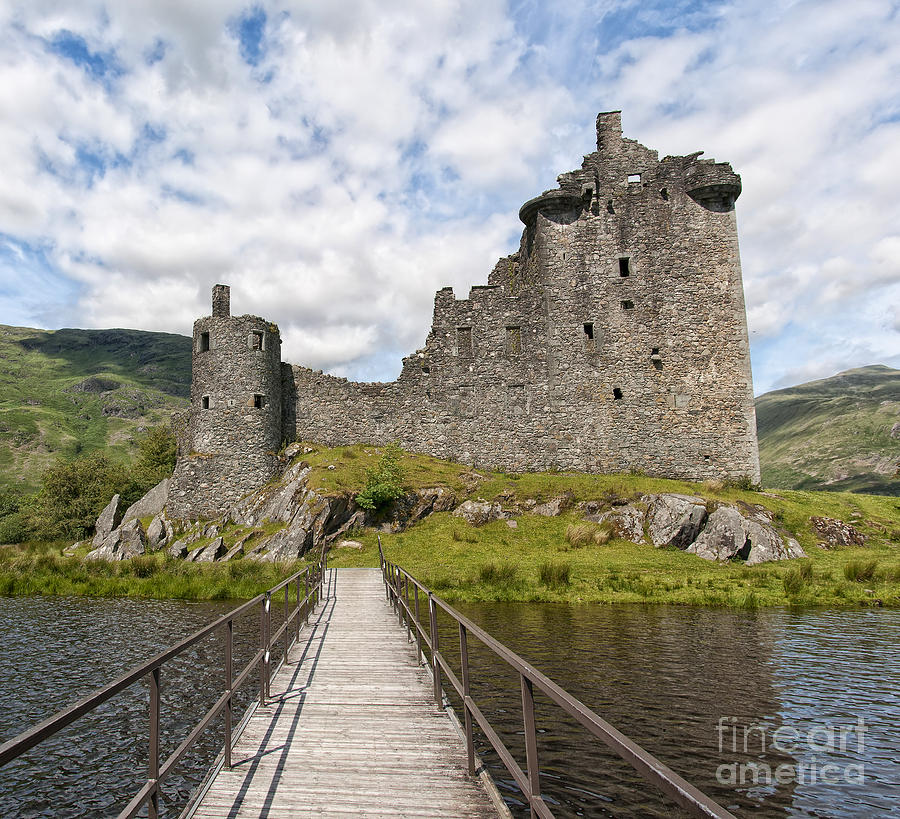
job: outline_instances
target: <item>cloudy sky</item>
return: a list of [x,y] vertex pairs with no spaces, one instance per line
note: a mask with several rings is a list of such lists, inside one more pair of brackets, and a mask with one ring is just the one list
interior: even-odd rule
[[507,3],[490,0],[271,0],[250,4],[221,0],[0,0],[0,323],[42,327],[129,327],[189,334],[194,317],[208,313],[211,284],[230,283],[234,312],[260,314],[280,323],[286,359],[359,380],[390,380],[398,375],[401,357],[425,343],[435,289],[450,284],[461,297],[519,242],[518,208],[593,150],[596,112],[622,108],[625,133],[665,155],[695,152],[732,163],[744,180],[737,208],[757,393],[873,362],[900,366],[900,4],[886,0],[656,0],[524,0]]

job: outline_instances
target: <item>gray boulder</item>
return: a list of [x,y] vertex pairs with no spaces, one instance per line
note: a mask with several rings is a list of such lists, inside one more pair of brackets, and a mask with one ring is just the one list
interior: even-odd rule
[[547,517],[554,517],[559,515],[571,506],[574,500],[574,496],[570,493],[555,498],[545,503],[535,505],[532,511],[535,514]]
[[789,559],[806,556],[798,542],[792,538],[785,538],[769,524],[757,519],[745,519],[735,507],[721,506],[711,514],[704,529],[687,551],[709,560],[724,561],[734,559],[744,559],[749,566],[770,561]]
[[409,522],[414,522],[422,519],[433,513],[449,511],[456,505],[457,499],[455,495],[450,489],[444,487],[422,488],[416,492],[414,498],[414,503],[409,515]]
[[95,533],[92,544],[95,548],[100,547],[103,542],[110,534],[114,530],[116,512],[117,512],[120,495],[116,493],[111,500],[98,517],[95,526]]
[[188,551],[186,543],[184,539],[181,539],[172,544],[167,551],[168,555],[176,559],[185,559],[188,555]]
[[452,512],[453,516],[463,518],[471,525],[476,526],[480,526],[505,517],[503,510],[499,503],[491,503],[484,501],[478,501],[466,500]]
[[599,522],[609,522],[614,537],[639,544],[644,542],[645,538],[644,532],[645,510],[631,505],[624,505],[616,508],[599,516]]
[[721,506],[711,513],[704,529],[692,544],[685,550],[708,560],[723,561],[734,558],[745,546],[747,539],[744,527],[744,519],[736,508],[728,506]]
[[147,528],[147,536],[148,546],[150,550],[156,550],[161,548],[173,538],[174,532],[172,525],[163,515],[156,515]]
[[170,479],[165,479],[146,493],[144,497],[128,507],[123,517],[123,524],[133,519],[144,518],[157,515],[161,513],[167,501]]
[[110,533],[99,547],[88,553],[84,558],[91,560],[123,560],[145,553],[147,545],[146,535],[138,520],[131,520]]
[[197,562],[212,562],[221,558],[226,554],[226,548],[222,537],[217,537],[207,546],[201,549],[194,559]]
[[648,495],[644,500],[648,502],[647,527],[651,542],[657,547],[672,546],[684,550],[697,538],[707,518],[707,511],[703,498],[677,494]]
[[865,536],[852,525],[839,520],[828,517],[810,516],[810,525],[822,541],[818,544],[820,548],[830,549],[838,547],[860,547],[866,545]]

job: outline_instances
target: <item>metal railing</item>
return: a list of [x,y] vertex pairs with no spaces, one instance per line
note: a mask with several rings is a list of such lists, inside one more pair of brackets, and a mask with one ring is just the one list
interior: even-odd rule
[[[322,597],[325,568],[325,551],[323,547],[316,563],[292,575],[275,586],[233,610],[144,663],[130,670],[114,681],[8,741],[0,745],[0,767],[15,759],[129,687],[146,678],[149,682],[148,775],[145,783],[118,816],[122,819],[133,817],[147,804],[149,819],[158,819],[161,785],[172,773],[180,761],[217,717],[224,715],[223,765],[230,769],[232,748],[236,738],[233,734],[233,697],[257,669],[259,677],[259,703],[263,706],[269,696],[271,679],[274,674],[271,664],[271,648],[283,639],[284,662],[291,646],[299,640],[301,627]],[[166,759],[160,761],[160,686],[162,670],[167,663],[220,629],[224,630],[223,685],[222,694]],[[260,648],[234,677],[233,662],[234,621],[258,607],[260,617]],[[271,621],[272,597],[284,590],[284,621],[273,634]],[[295,589],[295,607],[290,609],[291,589]]]
[[[437,596],[403,568],[386,560],[378,537],[381,568],[387,597],[397,611],[400,624],[406,626],[409,640],[415,640],[419,663],[423,658],[423,646],[428,649],[435,701],[440,705],[443,701],[443,676],[448,680],[462,702],[469,775],[476,775],[473,724],[477,724],[528,801],[532,817],[552,818],[553,814],[541,794],[541,787],[535,711],[534,688],[539,690],[595,737],[603,742],[646,780],[657,787],[694,817],[714,817],[718,819],[736,819],[733,815],[631,740],[511,650]],[[524,771],[472,696],[468,640],[472,636],[519,674],[525,745],[526,767]],[[437,617],[439,608],[458,625],[461,680],[454,672],[441,651]],[[428,623],[426,627],[421,618],[422,603],[427,604]]]

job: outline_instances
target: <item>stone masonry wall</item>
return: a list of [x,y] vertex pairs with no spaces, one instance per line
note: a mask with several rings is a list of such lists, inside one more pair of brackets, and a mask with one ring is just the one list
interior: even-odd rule
[[[594,472],[635,471],[694,480],[745,476],[760,480],[749,351],[734,206],[742,184],[729,165],[693,156],[659,158],[656,152],[622,136],[618,111],[597,116],[597,151],[586,156],[581,169],[560,175],[558,187],[526,202],[519,214],[525,226],[518,251],[496,263],[486,285],[473,287],[467,299],[456,299],[450,287],[436,293],[432,326],[424,347],[405,359],[400,377],[392,383],[356,383],[281,362],[278,328],[255,316],[230,317],[228,287],[215,287],[213,316],[196,321],[192,409],[170,493],[170,516],[214,516],[270,478],[277,466],[275,453],[283,442],[301,438],[329,445],[399,441],[404,448],[482,466],[517,471],[557,468]],[[254,406],[253,395],[263,396],[262,406]],[[262,332],[262,350],[253,340]]]
[[277,454],[282,442],[282,383],[280,334],[277,326],[257,316],[228,316],[228,290],[220,285],[214,291],[214,315],[195,321],[193,339],[191,414],[187,429],[181,435],[179,455],[167,506],[171,518],[213,517],[273,476],[279,470]]
[[486,285],[473,288],[467,299],[457,301],[449,287],[436,294],[432,329],[424,347],[405,360],[399,380],[386,384],[358,384],[294,366],[296,437],[331,444],[399,440],[403,447],[478,465],[514,470],[558,468],[600,472],[628,470],[692,479],[748,476],[756,482],[759,472],[746,320],[733,204],[740,191],[740,180],[727,164],[691,156],[658,158],[656,152],[622,136],[618,111],[598,116],[598,151],[587,156],[580,170],[559,176],[560,187],[526,203],[519,214],[525,224],[519,251],[497,263]]

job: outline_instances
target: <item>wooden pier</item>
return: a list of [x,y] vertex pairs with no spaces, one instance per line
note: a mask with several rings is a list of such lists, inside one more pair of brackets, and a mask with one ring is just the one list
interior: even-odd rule
[[466,750],[447,713],[434,703],[431,677],[416,661],[416,652],[386,598],[380,569],[332,569],[327,572],[325,598],[309,623],[310,638],[292,647],[286,664],[273,679],[267,704],[255,710],[232,753],[232,769],[218,772],[193,815],[197,819],[256,819],[311,816],[420,817],[496,817],[505,810],[481,779],[467,776]]

